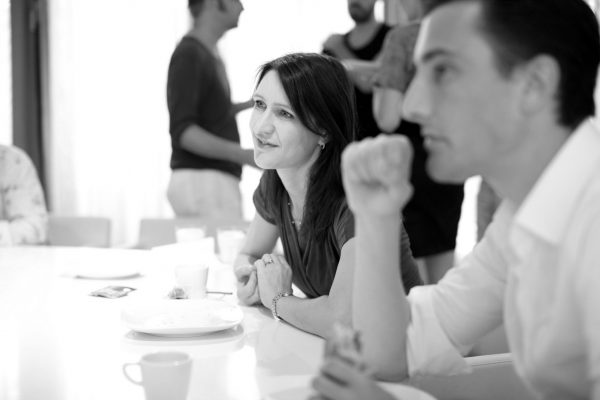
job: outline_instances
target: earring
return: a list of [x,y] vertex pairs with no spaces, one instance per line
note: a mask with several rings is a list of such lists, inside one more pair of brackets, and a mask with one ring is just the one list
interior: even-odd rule
[[325,148],[325,143],[319,143],[319,145],[321,148],[321,150],[324,150]]

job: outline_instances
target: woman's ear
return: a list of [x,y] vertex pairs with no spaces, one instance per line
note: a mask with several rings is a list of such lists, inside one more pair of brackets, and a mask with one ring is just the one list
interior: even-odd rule
[[325,147],[329,140],[329,137],[326,132],[321,132],[321,135],[318,141],[318,145],[320,146],[323,151]]

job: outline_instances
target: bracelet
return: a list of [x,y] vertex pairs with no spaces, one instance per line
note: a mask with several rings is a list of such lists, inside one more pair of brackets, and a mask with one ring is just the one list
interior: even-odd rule
[[279,320],[283,319],[278,315],[277,308],[277,303],[281,298],[291,296],[293,295],[293,292],[279,292],[272,300],[272,305],[271,310],[273,318],[279,321]]

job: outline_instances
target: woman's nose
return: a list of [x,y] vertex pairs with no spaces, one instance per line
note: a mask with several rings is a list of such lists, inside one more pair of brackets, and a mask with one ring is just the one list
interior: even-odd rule
[[252,114],[250,122],[250,127],[252,131],[255,135],[268,135],[272,134],[274,130],[274,127],[271,113],[267,111],[259,111],[255,109]]

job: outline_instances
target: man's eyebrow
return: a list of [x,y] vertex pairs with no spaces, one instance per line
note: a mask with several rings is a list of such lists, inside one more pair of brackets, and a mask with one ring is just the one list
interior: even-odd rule
[[414,60],[415,64],[420,63],[422,64],[427,63],[438,57],[454,57],[453,53],[445,49],[432,49],[427,51],[423,54],[419,58]]

